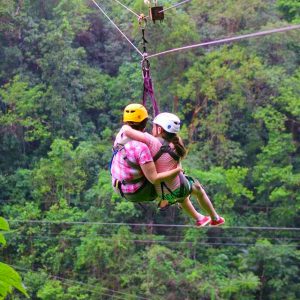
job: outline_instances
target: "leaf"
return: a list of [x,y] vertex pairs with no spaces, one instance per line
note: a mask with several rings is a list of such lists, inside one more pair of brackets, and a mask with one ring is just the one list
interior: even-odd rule
[[0,217],[0,230],[7,231],[9,231],[10,230],[8,222],[2,217]]
[[22,283],[20,275],[11,267],[5,264],[0,262],[0,294],[6,294],[11,292],[11,287],[13,287],[17,289],[21,292],[27,297],[29,298],[29,296],[26,291]]
[[0,233],[0,244],[4,245],[5,246],[6,245],[6,241],[3,235],[3,234]]

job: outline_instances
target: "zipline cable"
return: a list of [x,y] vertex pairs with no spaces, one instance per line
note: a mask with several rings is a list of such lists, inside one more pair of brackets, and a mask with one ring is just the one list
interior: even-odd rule
[[[232,211],[232,209],[240,208],[243,209],[259,209],[262,211],[260,212],[265,212],[267,210],[271,211],[269,210],[279,209],[279,207],[274,205],[272,206],[246,205],[234,205],[234,207],[231,207],[223,208],[223,211],[228,211],[228,210]],[[12,205],[19,205],[18,200],[10,199],[8,200],[0,200],[0,203],[6,204],[10,203],[8,204],[12,203]],[[49,201],[45,200],[47,201],[40,201],[36,204],[49,204]],[[69,204],[78,205],[78,202],[72,201],[70,201]],[[94,201],[92,201],[89,203],[96,204],[100,201],[96,200]],[[83,206],[88,203],[79,203]],[[26,202],[29,203],[35,204],[35,202]],[[291,206],[291,210],[292,209],[295,207]],[[50,204],[53,205],[57,203],[55,203]]]
[[300,25],[292,25],[290,26],[284,27],[262,31],[252,33],[233,37],[229,38],[225,38],[208,42],[201,43],[182,47],[172,49],[153,54],[147,56],[148,60],[150,58],[156,57],[174,52],[182,51],[200,47],[215,45],[242,40],[271,34],[276,33],[284,32],[297,29],[300,29]]
[[127,10],[139,18],[140,17],[139,14],[136,13],[128,7],[124,5],[124,4],[117,0],[112,0],[114,1],[121,5],[122,6]]
[[[300,238],[286,237],[276,237],[258,236],[254,237],[236,236],[202,236],[196,238],[199,240],[241,240],[253,240],[264,239],[276,241],[284,241],[295,242],[300,240]],[[4,233],[5,237],[12,235],[9,239],[20,237],[25,237],[30,238],[34,237],[44,239],[52,239],[57,240],[55,239],[70,240],[82,240],[87,236],[80,236],[75,238],[69,236],[65,234],[57,233],[51,233],[40,235],[29,233],[31,234],[15,234],[15,232],[8,232]],[[96,238],[94,237],[100,238],[104,240],[120,240],[117,235],[111,234],[96,234],[91,237]],[[124,239],[123,237],[122,241],[143,241],[152,242],[156,241],[158,242],[162,241],[167,242],[180,242],[178,241],[174,240],[144,239]],[[163,238],[183,239],[186,237],[182,235],[155,235],[156,237]],[[132,234],[138,237],[139,235],[148,237],[146,234]]]
[[[226,211],[228,209],[232,210],[234,208],[242,208],[259,209],[263,210],[263,209],[267,210],[278,209],[279,207],[275,205],[234,205],[234,207],[222,208]],[[12,199],[8,199],[4,200],[2,199],[1,198],[0,203],[6,204],[7,203],[19,204],[18,201],[19,200]],[[36,202],[32,201],[31,202],[27,201],[27,203],[38,204],[50,204],[50,203],[49,200],[42,200],[44,201],[40,201]],[[74,201],[68,201],[69,206],[71,204],[73,204],[78,205],[79,203],[78,202]],[[100,201],[96,200],[94,201],[88,202],[94,204],[99,202]],[[88,203],[80,203],[83,206]],[[53,203],[51,203],[51,205],[57,204],[57,202]]]
[[142,53],[130,40],[122,31],[113,21],[105,12],[99,5],[95,0],[92,0],[92,1],[98,8],[106,17],[113,25],[122,35],[130,44],[143,58],[143,54]]
[[207,229],[214,229],[218,228],[227,229],[233,229],[266,230],[273,230],[294,231],[300,231],[300,228],[296,227],[261,227],[239,226],[233,226],[211,227],[200,227],[200,228],[195,225],[170,224],[163,224],[131,223],[114,223],[102,222],[80,221],[65,221],[59,220],[61,221],[35,220],[20,220],[8,220],[8,222],[15,223],[25,223],[50,224],[54,224],[87,225],[100,225],[121,226],[125,226],[148,227],[179,227],[188,228]]
[[174,8],[183,4],[192,0],[186,0],[184,1],[183,1],[172,6],[167,8],[160,11],[158,12],[160,13],[164,12],[170,9]]
[[[196,240],[186,241],[180,241],[147,239],[136,239],[114,238],[113,237],[107,238],[103,238],[99,236],[99,241],[123,242],[131,242],[143,244],[143,243],[162,244],[194,244],[206,246],[220,245],[225,246],[252,246],[256,245],[255,241],[256,239],[251,237],[247,238],[252,240],[241,243],[241,241],[233,242],[227,242],[225,239],[225,242],[213,242],[206,241],[208,242]],[[59,236],[51,236],[45,235],[41,236],[35,235],[29,236],[31,235],[17,235],[22,237],[26,236],[28,241],[32,242],[33,240],[54,241],[78,241],[83,239],[86,237],[81,237],[75,238]],[[295,247],[300,245],[294,241],[290,242],[294,244],[281,244],[283,243],[275,244],[271,244],[274,246],[280,246]],[[268,238],[264,237],[264,239],[269,240],[283,241],[283,239],[275,238]],[[14,236],[9,240],[16,240],[18,237]],[[211,239],[222,239],[215,237],[211,237]],[[204,237],[201,240],[209,239]],[[98,240],[93,237],[95,242]],[[243,241],[245,238],[240,237]],[[263,237],[259,237],[260,240]],[[232,238],[227,238],[230,240]],[[294,239],[289,239],[292,240]]]
[[[68,279],[64,277],[59,276],[50,274],[45,269],[41,269],[38,271],[32,270],[17,266],[13,265],[9,265],[15,269],[20,271],[21,272],[29,272],[40,273],[40,271],[44,271],[47,275],[48,276],[55,279],[60,279],[60,280],[72,282],[73,284],[75,283],[91,288],[95,288],[95,287],[91,285],[78,280]],[[101,286],[100,288],[105,290],[108,292],[119,294],[120,295],[111,295],[103,293],[103,292],[85,289],[91,292],[103,295],[116,297],[121,297],[121,295],[126,296],[134,296],[136,300],[137,299],[148,300],[146,299],[149,299],[142,296],[134,295],[114,290],[104,287]],[[123,299],[125,298],[120,298]]]
[[[101,241],[108,241],[117,242],[115,241],[122,242],[132,242],[140,244],[167,244],[167,245],[171,244],[184,245],[194,245],[195,243],[198,245],[210,247],[211,246],[238,246],[236,247],[245,246],[253,246],[256,244],[254,243],[232,243],[212,242],[208,242],[188,241],[172,241],[152,240],[128,240],[124,239],[124,240],[120,239],[116,240],[112,240],[111,238],[107,238],[103,239],[102,237]],[[44,237],[46,238],[37,237],[39,238],[34,238],[30,241],[37,240],[35,239],[46,241],[53,241],[58,239],[56,238],[50,238]],[[61,241],[69,241],[76,240],[78,239],[72,238],[62,238]],[[295,245],[287,244],[283,245],[291,247]],[[273,246],[275,245],[274,243]],[[282,245],[284,244],[279,244]]]
[[[224,236],[224,235],[211,236],[207,235],[197,237],[205,240],[210,239],[233,240],[242,239],[251,239],[255,238],[257,239],[280,240],[287,240],[300,241],[300,238],[291,237],[283,236],[282,237],[280,233],[276,235],[272,234],[271,236],[267,235],[244,236],[234,235],[228,235]],[[177,234],[155,233],[150,234],[146,232],[141,232],[139,233],[135,232],[131,232],[133,237],[137,237],[141,236],[143,237],[152,238],[153,236],[161,238],[182,239],[187,236],[183,234]],[[18,228],[19,229],[2,232],[3,235],[8,236],[26,236],[28,237],[33,236],[37,236],[37,233],[30,232],[25,234],[24,231],[24,227]],[[69,233],[69,231],[62,230],[57,232],[50,231],[50,227],[42,236],[53,237],[51,236],[60,237],[68,237],[72,238],[74,232]],[[93,233],[93,237],[117,237],[118,233],[111,231],[109,231],[113,233]],[[85,235],[77,235],[84,233],[78,230],[76,233],[77,238],[81,239],[85,237]],[[45,229],[44,227],[40,229]]]

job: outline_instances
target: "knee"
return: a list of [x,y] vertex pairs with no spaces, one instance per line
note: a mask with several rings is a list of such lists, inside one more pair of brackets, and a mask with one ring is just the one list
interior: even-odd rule
[[200,183],[198,181],[194,183],[194,189],[195,189],[197,193],[201,193],[202,194],[204,190],[203,189]]

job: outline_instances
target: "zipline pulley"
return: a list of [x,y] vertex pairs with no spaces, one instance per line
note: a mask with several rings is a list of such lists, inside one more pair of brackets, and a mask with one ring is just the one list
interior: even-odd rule
[[152,20],[154,24],[156,20],[157,22],[158,20],[162,22],[164,19],[164,11],[163,6],[159,6],[157,3],[157,0],[153,1],[154,2],[154,6],[151,5],[151,1],[150,0],[146,0],[144,1],[149,7],[149,16],[151,20]]
[[162,22],[164,19],[164,17],[163,6],[154,6],[156,7],[151,7],[149,11],[149,13],[150,17],[153,22],[154,24],[156,20],[157,22],[158,20]]

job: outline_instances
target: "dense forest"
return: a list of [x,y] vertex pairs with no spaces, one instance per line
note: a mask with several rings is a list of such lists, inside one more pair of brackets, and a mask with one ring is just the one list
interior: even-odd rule
[[[4,286],[3,281],[7,275],[2,267],[9,266],[18,272],[30,299],[56,300],[141,299],[195,300],[202,299],[261,299],[300,299],[300,213],[300,29],[209,47],[201,47],[151,58],[151,74],[160,110],[177,113],[183,123],[181,134],[188,149],[188,155],[183,164],[184,170],[201,181],[220,215],[225,217],[226,225],[215,228],[196,228],[193,221],[175,205],[165,212],[158,211],[155,203],[139,205],[126,201],[113,192],[108,166],[114,136],[121,125],[123,107],[132,102],[141,103],[143,84],[139,55],[91,0],[0,0],[0,200],[1,230],[5,230],[5,235],[0,235],[0,291]],[[300,0],[193,0],[165,12],[164,22],[148,22],[145,29],[147,50],[150,54],[178,47],[256,32],[300,23]],[[117,2],[122,3],[135,12],[148,14],[148,9],[143,0],[98,0],[98,4],[142,52],[142,36],[137,17]],[[21,286],[15,286],[3,299],[27,299]],[[166,8],[181,1],[159,0],[160,4]]]

